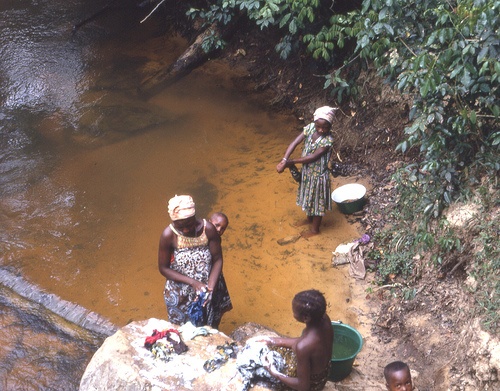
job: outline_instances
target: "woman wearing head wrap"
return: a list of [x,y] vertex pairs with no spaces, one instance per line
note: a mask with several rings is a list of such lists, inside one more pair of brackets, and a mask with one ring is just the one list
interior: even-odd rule
[[191,320],[190,315],[191,309],[196,307],[199,311],[199,306],[193,306],[202,296],[203,300],[203,314],[196,314],[196,320],[201,315],[201,322],[196,326],[207,325],[215,328],[219,326],[223,313],[232,308],[231,301],[225,285],[221,286],[221,275],[223,262],[220,236],[212,223],[202,219],[197,219],[195,215],[195,205],[192,198],[187,195],[176,196],[168,202],[168,211],[172,222],[163,232],[160,238],[158,258],[159,271],[167,279],[164,291],[164,296],[170,322],[181,325]]
[[[333,138],[331,134],[331,128],[336,108],[324,106],[316,110],[313,117],[314,121],[305,127],[302,132],[288,147],[284,156],[277,166],[278,173],[282,173],[287,168],[294,169],[297,163],[302,164],[302,171],[297,196],[297,203],[307,215],[307,223],[311,224],[310,230],[302,233],[303,238],[319,234],[322,218],[327,210],[331,210],[332,206],[330,197],[331,187],[328,165],[330,159],[333,143]],[[303,142],[304,144],[301,157],[293,159],[289,158],[297,146]]]

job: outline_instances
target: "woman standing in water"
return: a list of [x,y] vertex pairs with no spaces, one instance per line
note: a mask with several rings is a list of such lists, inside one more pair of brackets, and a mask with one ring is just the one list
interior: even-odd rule
[[223,313],[232,308],[230,298],[224,283],[224,292],[218,291],[223,262],[220,236],[213,224],[203,219],[197,219],[195,215],[195,205],[191,197],[186,194],[169,199],[168,210],[172,222],[163,232],[160,238],[158,258],[158,265],[160,273],[167,278],[164,291],[164,296],[170,322],[181,325],[191,320],[189,316],[189,309],[191,304],[196,302],[201,295],[205,297],[202,323],[218,329]]
[[[288,147],[284,156],[277,166],[278,173],[282,173],[287,168],[294,169],[296,164],[302,164],[302,173],[297,195],[297,203],[307,215],[307,220],[300,224],[311,224],[310,230],[302,233],[302,237],[306,238],[320,233],[320,225],[325,212],[332,209],[332,204],[330,196],[331,190],[330,174],[328,168],[328,163],[330,159],[333,143],[333,138],[331,134],[331,128],[336,108],[325,106],[317,109],[313,116],[314,122],[304,127],[303,131]],[[301,158],[293,159],[289,158],[300,143],[304,143]]]

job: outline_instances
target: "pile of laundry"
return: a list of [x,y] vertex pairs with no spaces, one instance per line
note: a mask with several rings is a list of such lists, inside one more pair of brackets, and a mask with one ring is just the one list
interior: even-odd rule
[[365,255],[373,248],[373,244],[369,235],[363,234],[360,238],[346,244],[339,245],[332,254],[332,266],[337,266],[345,264],[349,264],[349,272],[350,276],[359,279],[364,279],[366,275],[366,270],[367,266],[372,266],[373,262],[367,259]]
[[155,329],[150,337],[146,337],[144,345],[147,349],[151,351],[155,358],[165,361],[170,361],[175,354],[181,354],[187,351],[188,349],[187,345],[183,342],[182,338],[178,330],[174,329],[170,329],[159,331]]
[[214,358],[208,360],[204,363],[203,368],[209,373],[214,371],[224,365],[229,359],[237,357],[238,348],[236,342],[227,342],[223,345],[217,346],[217,351]]
[[[279,386],[279,381],[269,373],[267,368],[270,364],[279,372],[286,373],[292,368],[287,360],[291,361],[286,352],[280,350],[275,347],[269,348],[265,340],[266,336],[249,338],[243,348],[233,341],[227,341],[223,344],[216,347],[214,357],[205,361],[203,367],[206,372],[211,373],[222,367],[231,359],[236,359],[236,365],[238,372],[242,379],[242,391],[247,391],[256,384],[265,383],[269,386]],[[166,362],[171,361],[174,356],[188,351],[188,347],[184,342],[200,336],[207,336],[218,331],[208,327],[197,327],[188,321],[177,329],[171,328],[160,331],[155,329],[151,335],[145,338],[144,347],[150,351],[156,359]]]
[[175,354],[181,354],[187,351],[189,349],[183,340],[190,340],[198,336],[206,336],[212,333],[217,333],[217,330],[204,327],[196,327],[190,322],[188,322],[177,329],[172,328],[161,331],[154,330],[151,336],[146,337],[144,347],[153,353],[154,357],[163,361],[170,361]]
[[284,358],[277,352],[273,350],[270,350],[266,343],[260,341],[255,337],[248,340],[246,344],[237,357],[237,364],[238,370],[243,379],[243,391],[246,391],[258,382],[262,381],[271,383],[275,385],[279,384],[279,380],[270,375],[265,366],[268,362],[272,364],[277,371],[282,372],[286,364]]

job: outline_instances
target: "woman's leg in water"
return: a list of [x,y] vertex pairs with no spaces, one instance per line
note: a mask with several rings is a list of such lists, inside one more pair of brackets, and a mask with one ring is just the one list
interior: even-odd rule
[[317,235],[320,233],[320,227],[322,220],[322,216],[308,216],[308,220],[312,223],[311,226],[310,230],[304,232],[300,235],[304,238],[307,238],[312,236]]

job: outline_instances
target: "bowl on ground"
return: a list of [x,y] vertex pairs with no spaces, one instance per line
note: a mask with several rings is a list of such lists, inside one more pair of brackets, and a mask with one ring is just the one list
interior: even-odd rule
[[360,211],[363,207],[366,201],[366,188],[362,184],[352,183],[341,186],[333,191],[331,196],[333,201],[336,203],[340,211],[345,214],[351,214]]

